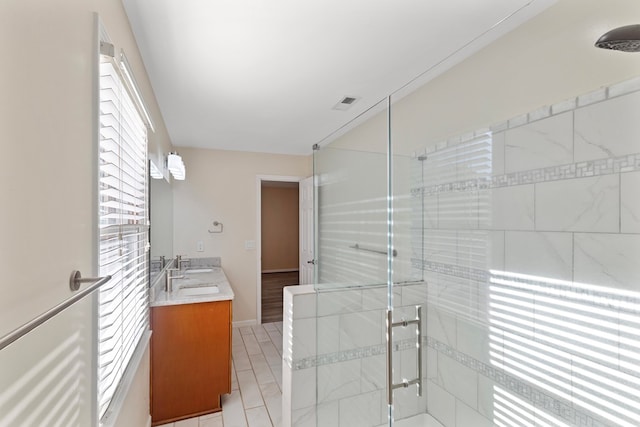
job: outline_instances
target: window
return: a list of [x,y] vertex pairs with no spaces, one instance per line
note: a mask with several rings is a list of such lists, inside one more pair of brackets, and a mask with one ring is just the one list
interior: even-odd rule
[[97,383],[98,415],[100,419],[104,417],[121,384],[126,370],[138,344],[148,328],[148,295],[147,248],[148,244],[147,185],[147,128],[134,101],[119,67],[113,58],[101,55],[99,83],[100,90],[99,101],[99,271],[100,276],[110,274],[114,278],[100,289],[98,297],[98,378]]

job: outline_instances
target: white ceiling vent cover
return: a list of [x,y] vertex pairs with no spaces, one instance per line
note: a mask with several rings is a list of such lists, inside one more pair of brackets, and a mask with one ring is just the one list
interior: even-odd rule
[[332,107],[333,108],[331,109],[344,111],[347,110],[360,99],[359,97],[349,96],[344,96],[337,104]]

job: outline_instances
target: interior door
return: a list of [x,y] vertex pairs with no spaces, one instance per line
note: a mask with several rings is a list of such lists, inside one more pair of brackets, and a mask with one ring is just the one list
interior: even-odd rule
[[314,271],[314,218],[313,211],[314,207],[313,202],[313,176],[300,181],[299,190],[300,220],[300,255],[299,260],[300,264],[299,269],[299,280],[301,285],[313,283]]

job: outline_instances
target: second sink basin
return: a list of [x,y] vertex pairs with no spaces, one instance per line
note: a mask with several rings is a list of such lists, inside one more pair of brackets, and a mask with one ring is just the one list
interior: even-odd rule
[[187,274],[195,274],[208,273],[213,272],[213,269],[211,268],[195,268],[193,269],[189,269],[184,272]]
[[216,294],[220,292],[220,291],[217,285],[208,285],[206,286],[197,286],[181,287],[178,291],[181,295],[188,296],[200,296],[205,295]]

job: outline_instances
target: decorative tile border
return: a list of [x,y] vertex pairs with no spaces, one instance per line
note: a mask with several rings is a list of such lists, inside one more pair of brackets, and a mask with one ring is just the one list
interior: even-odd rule
[[444,355],[455,360],[459,363],[486,377],[529,402],[534,406],[559,417],[575,426],[584,427],[606,427],[611,425],[595,415],[577,410],[569,401],[553,396],[530,384],[500,369],[480,361],[450,346],[431,337],[425,337],[426,345]]
[[484,190],[521,185],[556,181],[560,180],[608,175],[620,173],[640,171],[640,153],[590,161],[516,172],[496,176],[462,180],[429,186],[411,188],[410,193],[412,197],[428,196],[451,192],[463,192]]
[[[312,356],[293,361],[291,365],[293,370],[298,370],[333,364],[346,361],[360,359],[386,354],[386,343],[377,345],[364,347],[338,352]],[[394,351],[401,351],[411,349],[416,347],[416,339],[409,339],[397,342],[394,346]]]
[[492,176],[490,175],[491,155],[491,134],[519,127],[569,111],[617,97],[640,91],[640,77],[638,77],[572,98],[550,106],[544,106],[526,114],[520,115],[490,127],[454,137],[430,146],[420,152],[412,153],[415,158],[427,156],[427,160],[441,151],[446,155],[454,147],[466,144],[475,144],[482,143],[487,145],[486,166],[476,170],[477,177],[427,186],[419,186],[410,189],[410,194],[415,197],[453,192],[487,190],[495,188],[546,182],[575,178],[599,176],[636,171],[640,171],[640,153],[556,166]]
[[[593,414],[578,410],[569,402],[563,399],[550,395],[537,387],[519,379],[501,369],[478,360],[467,354],[457,350],[449,345],[426,335],[423,339],[423,345],[428,347],[450,358],[512,392],[529,402],[535,407],[557,416],[575,426],[584,427],[606,427],[610,425]],[[329,365],[346,361],[386,354],[386,344],[377,345],[327,354],[313,356],[293,361],[292,366],[293,371]],[[397,343],[394,349],[400,351],[415,348],[415,340],[409,339]]]
[[[576,300],[587,309],[592,306],[601,310],[608,307],[613,313],[623,313],[636,316],[640,314],[640,294],[622,290],[613,290],[609,292],[605,289],[597,286],[550,279],[545,281],[532,276],[494,271],[487,271],[440,263],[427,262],[422,264],[421,260],[414,259],[414,263],[420,263],[431,270],[466,278],[483,279],[492,283],[495,281],[502,286],[517,286],[524,284],[531,288],[532,298],[536,295],[553,295],[560,299]],[[610,425],[604,415],[599,415],[581,407],[574,407],[572,403],[503,369],[481,361],[445,343],[430,337],[422,337],[423,346],[428,347],[448,357],[491,380],[506,390],[520,397],[533,406],[566,421],[572,426],[589,427],[602,427]],[[346,361],[368,358],[386,354],[386,344],[377,345],[313,356],[293,361],[290,365],[293,371],[330,365]],[[413,349],[416,341],[409,339],[397,342],[393,350],[398,351]],[[635,382],[624,384],[633,388],[637,386]],[[635,411],[633,407],[625,406],[626,410]],[[619,370],[631,375],[636,373]],[[615,370],[615,366],[610,367]]]

